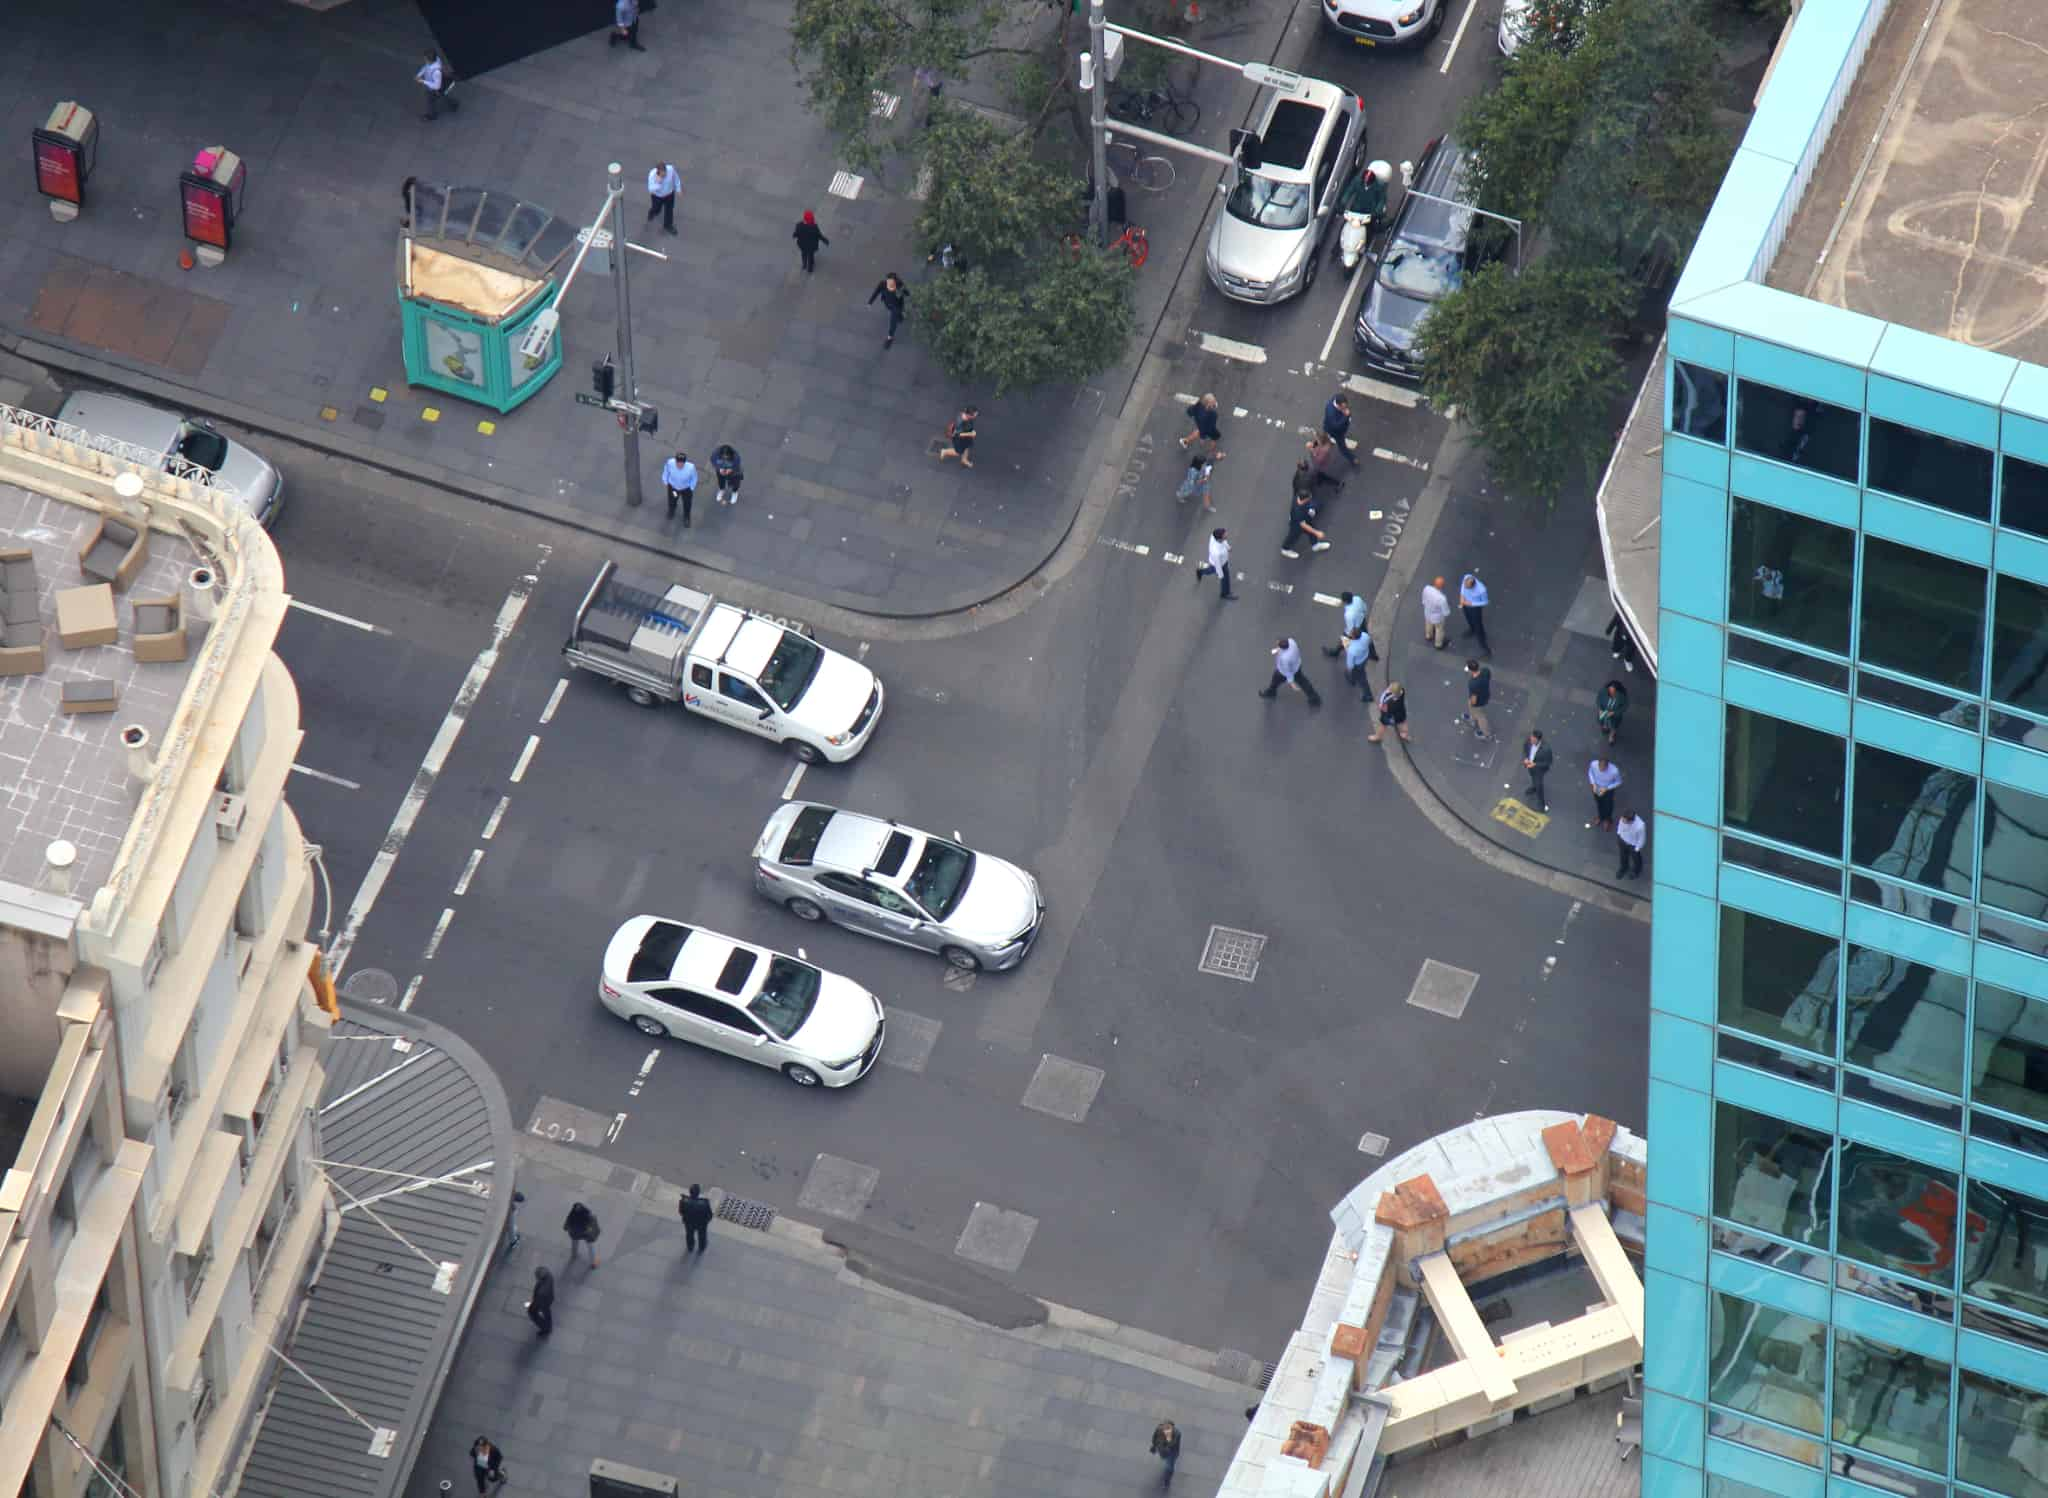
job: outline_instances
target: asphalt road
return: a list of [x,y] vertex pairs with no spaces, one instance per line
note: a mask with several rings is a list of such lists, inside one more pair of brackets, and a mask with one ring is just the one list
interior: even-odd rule
[[[284,452],[293,501],[276,534],[297,602],[278,647],[298,682],[306,736],[291,794],[309,836],[323,845],[354,991],[378,983],[473,1042],[503,1077],[518,1121],[670,1178],[700,1178],[819,1222],[874,1170],[859,1222],[887,1236],[950,1253],[980,1203],[1019,1288],[1187,1341],[1272,1354],[1300,1314],[1329,1232],[1327,1210],[1377,1159],[1474,1115],[1529,1106],[1585,1107],[1642,1126],[1648,929],[1487,869],[1430,830],[1365,739],[1366,711],[1313,647],[1334,632],[1336,590],[1373,591],[1443,434],[1430,412],[1365,394],[1353,399],[1363,470],[1327,511],[1335,549],[1294,563],[1277,557],[1298,424],[1311,423],[1347,367],[1350,335],[1335,276],[1281,310],[1238,308],[1202,289],[1191,338],[1133,450],[1099,543],[1025,612],[940,639],[833,639],[866,654],[892,693],[875,741],[854,765],[807,769],[795,793],[922,823],[1033,867],[1051,901],[1048,932],[1020,970],[950,986],[939,960],[797,921],[752,893],[747,852],[794,768],[775,748],[671,709],[636,709],[610,683],[564,673],[558,649],[607,542],[307,454]],[[804,1093],[765,1068],[644,1038],[596,1005],[596,963],[611,929],[637,911],[659,911],[806,955],[873,988],[892,1012],[886,1063],[852,1090]],[[1371,92],[1374,154],[1411,157],[1494,68],[1489,17],[1475,17],[1448,78],[1438,71],[1463,9],[1422,57],[1354,57],[1319,45],[1304,67]],[[1227,412],[1216,499],[1239,541],[1240,602],[1225,607],[1190,575],[1208,521],[1175,502],[1181,397],[1214,389]],[[1301,636],[1327,705],[1259,701],[1274,636]],[[1214,926],[1265,937],[1252,982],[1197,971]],[[1456,1019],[1407,1002],[1428,961],[1476,975]],[[1100,1084],[1079,1122],[1023,1105],[1037,1074],[1085,1087],[1097,1068]]]

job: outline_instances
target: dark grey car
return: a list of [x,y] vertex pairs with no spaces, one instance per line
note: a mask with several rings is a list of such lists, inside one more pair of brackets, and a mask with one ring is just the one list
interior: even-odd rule
[[1408,191],[1403,197],[1356,324],[1355,341],[1362,362],[1371,369],[1409,380],[1420,379],[1421,361],[1413,347],[1418,333],[1435,303],[1459,287],[1466,272],[1478,262],[1473,230],[1478,216],[1464,204],[1470,200],[1466,152],[1448,135],[1429,144]]

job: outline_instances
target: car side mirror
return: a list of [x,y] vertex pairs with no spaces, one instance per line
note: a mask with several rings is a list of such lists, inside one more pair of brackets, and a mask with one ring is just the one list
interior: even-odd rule
[[774,716],[775,710],[771,705],[760,709],[760,719],[765,722]]
[[757,1033],[754,1037],[753,1044],[757,1047],[765,1045],[767,1041],[767,1035]]

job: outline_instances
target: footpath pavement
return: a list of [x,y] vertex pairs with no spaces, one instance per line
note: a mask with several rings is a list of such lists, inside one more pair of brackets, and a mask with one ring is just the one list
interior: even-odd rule
[[[582,1492],[593,1460],[602,1459],[678,1479],[691,1498],[894,1498],[898,1494],[1110,1498],[1156,1487],[1160,1468],[1147,1447],[1157,1421],[1172,1417],[1184,1431],[1177,1489],[1213,1492],[1241,1436],[1256,1387],[1210,1371],[1213,1355],[1028,1298],[934,1253],[927,1268],[890,1243],[887,1269],[869,1269],[857,1240],[834,1248],[811,1229],[779,1219],[763,1231],[714,1220],[706,1253],[685,1256],[674,1186],[578,1150],[526,1137],[520,1149],[521,1243],[502,1256],[478,1303],[408,1489],[409,1498],[469,1492],[468,1446],[481,1432],[506,1449],[510,1494]],[[561,1222],[573,1200],[589,1203],[601,1221],[600,1268],[569,1260]],[[535,1264],[551,1266],[558,1285],[554,1334],[541,1340],[522,1312]]]
[[[57,100],[76,99],[99,111],[102,139],[83,217],[54,224],[24,171],[0,191],[0,328],[11,348],[74,379],[107,384],[590,529],[799,595],[875,614],[920,616],[987,600],[1034,573],[1071,526],[1177,279],[1203,272],[1188,247],[1209,205],[1208,174],[1187,170],[1173,190],[1141,199],[1155,250],[1139,282],[1138,331],[1126,363],[1087,385],[992,398],[948,380],[909,336],[883,351],[884,313],[864,300],[884,271],[927,274],[913,234],[915,184],[901,165],[837,197],[833,146],[805,108],[788,58],[788,4],[662,7],[643,24],[644,54],[607,46],[603,28],[457,85],[462,110],[428,123],[413,73],[431,37],[410,0],[366,0],[321,14],[267,0],[135,0],[113,28],[89,11],[45,8],[15,28],[0,67],[0,122],[22,140]],[[616,421],[571,399],[614,342],[614,287],[586,267],[563,307],[564,366],[549,388],[508,416],[403,383],[395,269],[402,181],[409,177],[503,190],[582,224],[601,204],[608,160],[625,165],[629,222],[641,221],[647,169],[673,159],[684,180],[677,234],[636,233],[670,260],[634,259],[634,335],[642,396],[661,408],[661,433],[641,442],[646,505],[626,508]],[[219,143],[242,153],[250,182],[225,266],[181,272],[177,177],[198,147]],[[692,531],[666,520],[657,473],[678,445],[699,459],[727,440],[741,451],[749,480],[738,508],[715,508],[705,487]],[[982,438],[973,472],[936,462],[936,436],[963,400],[980,400]],[[801,211],[813,209],[831,242],[807,277],[788,235]],[[1245,28],[1232,44],[1264,57],[1286,27],[1279,12]],[[168,39],[202,32],[207,44],[166,62]],[[895,101],[906,129],[925,101]],[[979,103],[971,80],[951,91]]]

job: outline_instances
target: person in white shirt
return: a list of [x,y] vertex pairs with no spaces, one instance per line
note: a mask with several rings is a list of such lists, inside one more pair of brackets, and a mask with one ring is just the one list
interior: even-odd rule
[[1274,657],[1274,667],[1267,687],[1259,691],[1258,696],[1272,701],[1281,685],[1288,685],[1304,694],[1310,708],[1319,708],[1322,704],[1319,692],[1302,671],[1302,654],[1298,643],[1294,638],[1284,636],[1279,638],[1269,652]]
[[460,102],[449,93],[449,70],[437,50],[425,53],[425,64],[416,72],[416,79],[427,91],[427,103],[424,118],[431,120],[437,119],[439,103],[446,102],[451,110],[459,110]]
[[674,518],[680,501],[684,528],[690,528],[692,524],[692,506],[699,473],[685,451],[680,450],[664,464],[662,478],[667,491],[668,516]]
[[674,223],[674,207],[682,185],[679,174],[672,163],[663,161],[649,171],[647,180],[650,202],[647,218],[650,222],[658,216],[662,217],[665,231],[674,236],[677,232]]
[[1431,583],[1425,584],[1421,591],[1421,602],[1425,625],[1425,641],[1437,649],[1445,649],[1448,644],[1447,622],[1450,609],[1449,601],[1444,589],[1444,578],[1436,577]]
[[1196,568],[1197,586],[1205,576],[1214,575],[1221,579],[1221,601],[1236,601],[1231,586],[1230,568],[1231,546],[1227,538],[1227,528],[1217,527],[1211,532],[1207,546],[1207,561]]
[[1643,868],[1642,851],[1646,843],[1647,831],[1645,821],[1632,809],[1624,809],[1615,827],[1620,856],[1616,878],[1631,878],[1640,876]]

